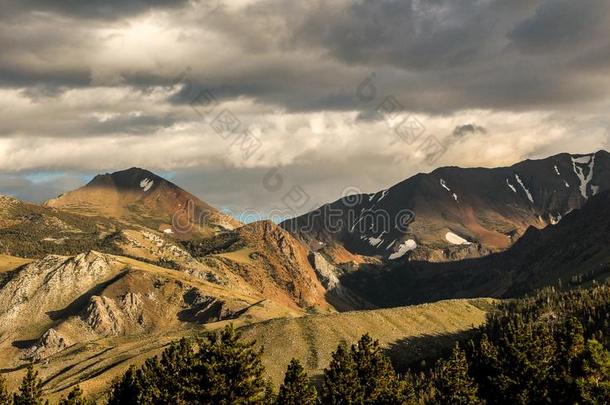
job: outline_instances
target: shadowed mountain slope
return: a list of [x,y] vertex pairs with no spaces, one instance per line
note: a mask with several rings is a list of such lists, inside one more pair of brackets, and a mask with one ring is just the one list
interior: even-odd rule
[[610,276],[610,190],[593,197],[580,209],[567,214],[558,224],[549,226],[543,229],[529,228],[523,237],[506,251],[480,258],[446,263],[437,263],[410,261],[404,258],[383,268],[374,268],[349,273],[341,278],[341,282],[370,302],[379,306],[406,305],[440,299],[484,296],[503,297],[513,297],[532,292],[536,289],[551,285],[564,288],[604,280]]
[[[478,256],[508,248],[531,226],[541,228],[559,221],[569,212],[580,207],[595,194],[610,188],[610,155],[606,150],[586,155],[561,154],[540,160],[527,160],[509,167],[495,168],[470,168],[444,167],[427,174],[418,174],[386,190],[371,194],[349,196],[304,215],[284,222],[281,225],[311,246],[325,248],[340,245],[352,253],[387,258],[395,260],[408,254],[414,260],[446,261]],[[407,209],[415,213],[415,219],[405,227],[404,222],[410,220]]]

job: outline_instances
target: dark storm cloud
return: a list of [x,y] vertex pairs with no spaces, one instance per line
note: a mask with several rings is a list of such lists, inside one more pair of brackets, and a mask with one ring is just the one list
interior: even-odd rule
[[41,71],[23,70],[20,68],[0,67],[0,87],[14,87],[18,88],[31,87],[35,88],[28,93],[33,94],[37,92],[43,94],[51,95],[53,94],[57,95],[61,93],[61,88],[72,88],[89,86],[91,83],[91,75],[89,70],[71,70],[67,69],[62,71]]
[[515,45],[527,52],[544,53],[591,45],[601,40],[607,40],[608,28],[608,16],[610,12],[610,4],[605,0],[583,0],[579,1],[561,0],[544,0],[533,15],[521,22],[509,33],[509,37]]
[[[535,108],[572,108],[577,104],[602,100],[607,97],[607,79],[599,74],[609,68],[610,25],[607,1],[587,0],[583,2],[521,0],[512,2],[467,0],[456,1],[444,0],[426,2],[405,0],[388,0],[287,2],[268,0],[257,2],[238,14],[220,13],[209,21],[210,28],[228,37],[246,53],[241,62],[249,66],[227,78],[226,72],[193,71],[194,75],[214,88],[220,97],[251,96],[262,102],[280,105],[295,111],[365,109],[353,96],[355,86],[371,71],[376,71],[380,93],[397,95],[405,109],[433,113],[445,113],[468,108],[523,110]],[[284,59],[249,62],[247,54],[261,55],[271,51],[285,53]],[[532,51],[546,43],[546,48],[539,54]],[[295,55],[309,55],[309,60],[295,59]]]
[[169,127],[173,124],[182,120],[185,117],[171,114],[161,114],[157,115],[123,115],[111,118],[101,121],[90,121],[84,130],[87,134],[96,135],[101,135],[109,133],[123,133],[131,135],[148,135],[153,134],[156,130]]
[[375,64],[391,64],[401,68],[412,69],[444,68],[468,64],[484,53],[488,41],[495,40],[492,34],[497,17],[488,13],[485,7],[474,1],[440,1],[428,2],[376,0],[368,0],[348,3],[346,8],[329,12],[321,7],[313,12],[294,33],[292,40],[298,44],[310,44],[324,47],[334,56],[344,61],[352,63]]
[[[196,85],[211,91],[220,101],[246,97],[291,111],[368,110],[354,95],[356,87],[372,71],[377,72],[377,84],[380,95],[394,94],[407,110],[437,114],[472,108],[518,110],[537,108],[568,108],[605,99],[609,80],[603,75],[610,67],[610,15],[608,2],[603,0],[584,0],[580,2],[540,0],[490,1],[468,0],[383,0],[286,2],[282,0],[263,0],[235,10],[229,1],[210,16],[206,11],[214,2],[127,1],[127,2],[30,1],[5,3],[6,7],[22,11],[17,23],[5,13],[0,19],[0,87],[38,87],[27,94],[53,96],[62,88],[85,87],[94,82],[99,69],[117,80],[108,85],[122,85],[140,88],[171,84],[185,67],[192,66],[190,78]],[[130,27],[132,17],[152,9],[169,11],[163,15],[163,37],[132,44],[139,51],[150,49],[151,63],[122,63],[129,50],[114,58],[98,61],[96,57],[112,39],[111,34],[95,34],[110,27]],[[178,32],[173,40],[176,47],[188,44],[188,53],[171,57],[166,48],[155,53],[156,40],[168,38],[168,27]],[[189,104],[192,100],[187,90],[169,97],[172,104]],[[35,10],[53,11],[55,17],[37,17]],[[223,56],[222,63],[209,63],[209,56]],[[120,24],[92,18],[121,20]],[[217,35],[212,39],[203,39],[206,33]]]
[[7,0],[2,2],[6,7],[14,12],[41,11],[49,12],[83,18],[104,19],[112,19],[123,18],[145,12],[152,9],[159,8],[174,8],[183,6],[186,0],[75,0],[23,0],[9,1]]
[[452,134],[455,136],[460,137],[477,134],[486,134],[487,130],[483,127],[479,126],[475,124],[465,124],[457,126],[454,130]]

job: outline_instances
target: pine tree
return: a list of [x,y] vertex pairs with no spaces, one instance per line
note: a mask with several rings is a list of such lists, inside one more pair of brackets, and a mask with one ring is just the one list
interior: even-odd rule
[[482,402],[478,396],[478,391],[476,383],[468,374],[468,364],[465,353],[456,345],[453,349],[451,356],[448,360],[440,361],[437,367],[437,377],[436,381],[437,397],[440,404],[462,405],[481,404]]
[[309,380],[308,377],[299,361],[293,358],[288,366],[283,383],[280,387],[276,402],[277,405],[313,405],[317,403],[317,394],[315,388],[309,384]]
[[579,388],[583,404],[605,404],[610,403],[610,354],[600,343],[595,340],[589,340],[586,344],[585,350],[583,354],[582,369],[584,376],[577,379],[577,384]]
[[81,390],[79,386],[77,386],[71,391],[70,391],[66,398],[60,400],[59,405],[86,405],[88,402],[84,399],[82,390]]
[[359,381],[355,363],[346,344],[342,342],[333,354],[328,368],[324,370],[324,376],[320,394],[322,404],[334,405],[341,404],[356,404],[364,402],[361,390],[359,386]]
[[496,374],[489,377],[490,385],[483,390],[487,398],[500,398],[504,401],[517,404],[542,403],[550,401],[550,396],[549,392],[552,379],[552,371],[555,360],[556,350],[556,342],[547,324],[534,322],[519,314],[511,316],[501,325],[495,325],[491,336],[499,354],[496,358],[498,370]]
[[22,380],[19,392],[14,394],[13,401],[15,405],[41,405],[45,403],[42,394],[42,382],[38,377],[38,372],[34,370],[32,364],[28,365],[26,373]]
[[163,352],[160,359],[156,357],[147,360],[137,374],[140,388],[140,402],[145,403],[155,402],[157,404],[180,404],[186,402],[186,398],[194,398],[197,394],[197,387],[194,379],[193,368],[198,361],[193,342],[182,338],[179,342],[173,344]]
[[140,369],[130,368],[121,379],[113,385],[110,397],[109,404],[146,404],[153,403],[161,405],[195,403],[224,404],[234,403],[245,404],[261,404],[269,402],[271,390],[269,382],[265,378],[260,351],[254,349],[254,342],[242,342],[232,327],[228,327],[219,334],[212,334],[198,341],[195,345],[185,339],[172,345],[158,358],[149,359]]
[[134,366],[131,366],[121,378],[112,385],[108,403],[108,405],[137,404],[142,403],[141,398],[142,388],[139,383],[137,376],[137,372]]
[[0,374],[0,405],[9,405],[12,403],[12,399],[7,387],[7,382],[3,375]]
[[413,386],[409,380],[399,380],[388,358],[383,353],[378,342],[366,334],[348,351],[346,344],[341,344],[333,354],[329,368],[325,370],[324,379],[321,392],[322,403],[339,404],[363,403],[370,404],[395,404],[412,403],[415,397]]
[[478,343],[470,342],[472,357],[473,367],[469,370],[479,385],[479,395],[485,398],[492,398],[500,391],[506,391],[507,387],[506,381],[500,377],[502,373],[502,365],[498,349],[490,340],[487,334],[483,334]]
[[559,329],[556,334],[557,346],[557,351],[555,357],[555,363],[552,368],[552,374],[549,380],[549,389],[552,402],[557,403],[575,403],[579,402],[580,394],[575,379],[579,362],[585,346],[585,342],[582,325],[575,317],[570,317]]
[[373,339],[366,333],[351,349],[351,354],[354,361],[358,377],[361,394],[365,401],[369,403],[403,403],[407,401],[408,393],[410,391],[408,381],[400,381],[397,377],[395,372],[387,356],[383,354],[378,341]]
[[198,362],[193,370],[196,377],[194,381],[198,388],[196,400],[205,403],[222,403],[263,404],[268,401],[269,383],[265,377],[265,370],[261,360],[262,350],[254,350],[254,342],[242,342],[231,325],[218,334],[214,334],[199,343]]

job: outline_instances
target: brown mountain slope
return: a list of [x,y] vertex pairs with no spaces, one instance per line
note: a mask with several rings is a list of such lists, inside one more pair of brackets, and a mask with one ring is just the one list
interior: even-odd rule
[[[446,261],[478,256],[508,248],[531,226],[541,228],[558,221],[569,212],[580,207],[595,194],[610,188],[610,155],[606,150],[586,155],[562,154],[539,160],[527,160],[509,167],[493,168],[469,168],[443,167],[426,174],[419,174],[380,192],[346,197],[312,212],[280,224],[311,246],[325,247],[340,244],[352,253],[395,260],[408,254],[414,260]],[[407,209],[415,213],[415,219],[405,227],[403,220],[409,219]]]
[[228,216],[172,183],[144,169],[132,168],[127,170],[97,176],[85,186],[48,201],[44,205],[84,215],[99,215],[118,219],[129,224],[139,224],[155,230],[162,230],[181,238],[188,238],[194,236],[211,236],[220,231],[234,228],[242,224]]
[[308,249],[284,230],[269,222],[246,225],[235,230],[215,232],[211,238],[198,238],[186,246],[190,247],[213,246],[211,251],[194,251],[199,257],[195,258],[170,234],[104,217],[78,214],[55,208],[24,203],[8,197],[2,197],[0,215],[0,253],[37,258],[50,254],[75,254],[93,249],[106,253],[124,255],[167,268],[181,271],[195,278],[221,284],[236,291],[256,291],[270,299],[295,308],[330,309],[325,297],[326,292],[308,261]]
[[224,269],[240,276],[261,294],[284,304],[302,308],[325,310],[331,309],[325,298],[326,291],[308,260],[309,250],[287,232],[270,221],[260,221],[239,228],[207,240],[185,243],[190,253],[211,268]]

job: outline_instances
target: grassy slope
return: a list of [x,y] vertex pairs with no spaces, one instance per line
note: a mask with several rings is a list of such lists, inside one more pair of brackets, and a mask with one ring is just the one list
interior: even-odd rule
[[451,345],[454,339],[447,335],[459,334],[482,324],[485,320],[487,311],[491,309],[496,300],[482,298],[467,300],[451,300],[409,307],[349,312],[327,315],[317,315],[291,319],[276,319],[243,327],[243,337],[254,340],[265,349],[264,362],[268,372],[276,385],[281,382],[287,365],[292,357],[299,359],[311,376],[319,375],[328,364],[332,353],[340,342],[354,343],[362,334],[368,333],[385,347],[390,350],[394,358],[404,362],[428,355],[437,350]]
[[[300,358],[311,376],[321,373],[328,363],[332,352],[341,341],[354,342],[363,334],[368,332],[390,350],[394,357],[410,360],[427,355],[451,345],[455,336],[483,323],[488,310],[492,308],[496,301],[489,299],[452,300],[410,307],[352,312],[328,315],[312,315],[299,318],[282,318],[248,325],[238,320],[234,325],[242,326],[241,331],[245,339],[254,339],[265,348],[263,359],[269,375],[276,386],[280,384],[287,364],[292,357]],[[141,364],[146,358],[159,354],[168,344],[185,336],[192,336],[207,330],[214,330],[225,326],[228,321],[209,324],[190,330],[186,330],[154,336],[136,336],[117,338],[105,338],[83,344],[77,344],[55,355],[37,367],[46,383],[45,390],[52,399],[58,399],[78,383],[87,394],[99,398],[113,379],[125,371],[130,364]],[[9,371],[6,375],[13,389],[23,373],[23,369]]]
[[14,270],[23,265],[31,262],[33,260],[28,259],[0,254],[0,273],[7,272]]

